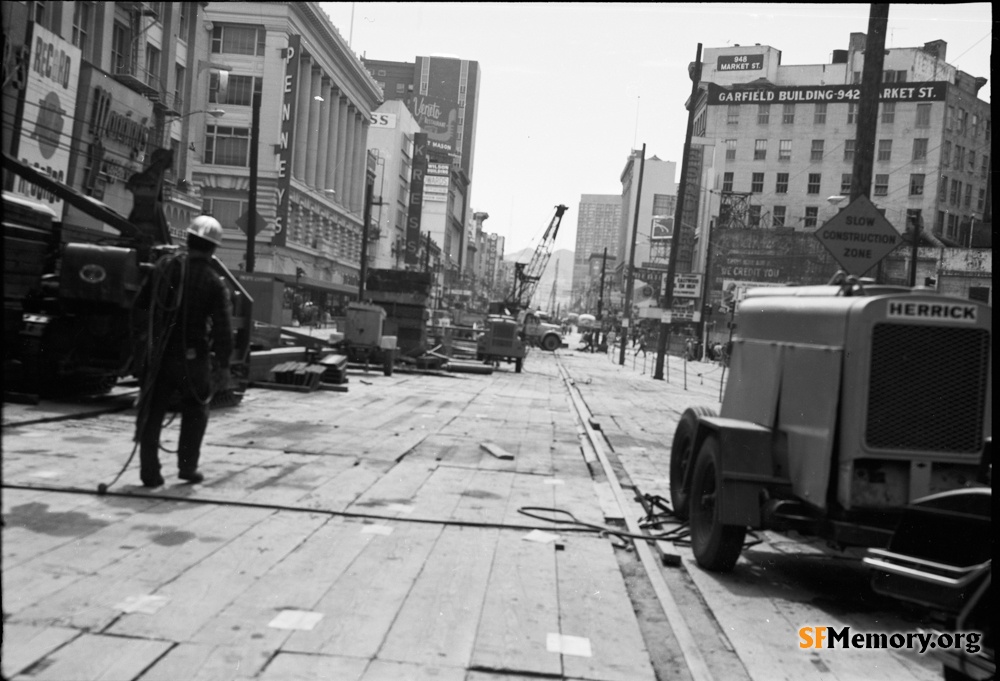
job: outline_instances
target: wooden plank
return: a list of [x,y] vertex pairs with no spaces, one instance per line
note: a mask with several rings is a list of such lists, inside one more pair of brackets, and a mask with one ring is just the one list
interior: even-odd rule
[[0,672],[5,679],[11,678],[36,662],[80,635],[80,631],[72,628],[43,626],[37,626],[8,621],[3,623],[3,652]]
[[479,443],[481,448],[496,458],[503,460],[514,460],[514,455],[495,444],[487,442]]
[[362,461],[358,465],[345,469],[323,485],[315,489],[299,499],[297,505],[302,507],[336,511],[344,510],[380,479],[390,465],[380,462],[371,463]]
[[181,643],[175,645],[147,671],[141,676],[142,681],[177,681],[181,679],[188,681],[193,681],[198,678],[206,663],[215,650],[215,646],[198,643]]
[[[466,681],[466,672],[465,668],[421,664],[421,665],[378,660],[374,660],[359,681],[426,681]],[[322,677],[324,681],[328,677]]]
[[606,481],[594,481],[593,485],[597,498],[600,507],[605,520],[623,520],[624,516],[623,512],[618,503],[611,488],[609,483]]
[[373,539],[343,573],[335,579],[329,589],[312,609],[325,615],[313,630],[293,632],[283,650],[344,655],[363,658],[374,657],[415,581],[441,534],[442,526],[421,524],[392,524],[393,533],[387,536],[363,535]]
[[69,679],[84,681],[103,679],[133,679],[165,653],[172,644],[167,641],[129,639],[85,633],[43,659],[27,676],[34,681],[65,681]]
[[332,655],[324,655],[304,654],[280,651],[257,678],[261,681],[327,681],[334,679],[341,681],[363,681],[369,660]]
[[395,515],[401,511],[392,511],[387,507],[393,504],[412,504],[413,498],[437,467],[436,463],[418,459],[412,460],[408,458],[393,466],[374,484],[348,506],[348,510],[353,511]]
[[498,535],[498,530],[485,530],[455,527],[446,527],[387,635],[379,654],[380,659],[427,664],[439,664],[449,666],[466,666],[470,660]]
[[413,498],[414,510],[412,516],[416,518],[441,519],[450,518],[456,507],[462,499],[462,494],[476,474],[476,470],[449,466],[439,466],[426,481]]
[[523,533],[505,532],[500,535],[477,633],[472,659],[473,668],[502,672],[562,676],[561,656],[546,650],[546,634],[559,631],[559,606],[554,545],[525,541]]
[[562,655],[563,673],[568,677],[595,678],[604,681],[637,681],[656,678],[616,560],[607,539],[574,536],[565,542],[565,550],[556,552],[560,613],[560,634],[588,638],[593,656]]
[[504,517],[515,474],[510,472],[500,471],[478,470],[465,489],[461,492],[462,497],[450,517],[452,520],[479,523],[500,523]]

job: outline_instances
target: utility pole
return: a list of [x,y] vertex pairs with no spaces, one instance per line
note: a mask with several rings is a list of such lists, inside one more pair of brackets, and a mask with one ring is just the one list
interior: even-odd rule
[[[642,148],[638,181],[636,188],[633,227],[631,238],[629,261],[627,267],[624,271],[626,278],[626,290],[623,314],[628,323],[626,327],[631,334],[633,321],[631,311],[631,306],[634,283],[633,271],[638,225],[638,219],[641,202],[641,194],[644,168],[645,150],[646,146],[644,142]],[[624,366],[625,360],[625,349],[627,344],[623,342],[620,349],[619,364]]]
[[861,196],[870,197],[875,150],[879,103],[879,92],[881,85],[884,64],[885,38],[889,8],[889,3],[873,3],[870,7],[870,15],[865,50],[855,144],[855,150],[852,170],[850,198],[852,202]]
[[[698,88],[701,76],[701,64],[702,44],[698,42],[693,70],[689,72],[692,82],[690,97],[688,101],[688,116],[683,153],[680,184],[678,190],[673,232],[671,242],[664,305],[665,316],[672,313],[674,283],[681,231],[681,225],[688,184],[691,180],[688,176],[691,145]],[[664,380],[664,358],[666,353],[668,336],[670,331],[670,323],[661,321],[657,342],[657,355],[653,379]]]
[[607,260],[607,247],[604,247],[602,260],[602,264],[600,282],[600,289],[597,307],[597,319],[602,320],[602,312],[605,281],[606,266]]
[[362,232],[362,237],[359,274],[358,302],[363,302],[364,298],[368,265],[368,255],[371,214],[373,199],[374,184],[376,173],[376,161],[370,150],[366,155],[367,160],[366,167],[366,178]]
[[911,259],[909,275],[909,285],[911,288],[916,286],[917,266],[922,216],[919,208],[909,217],[912,227],[912,242]]
[[261,92],[254,91],[252,98],[252,114],[250,136],[250,165],[248,207],[246,256],[245,271],[252,274],[255,270],[255,240],[257,229],[256,221],[257,213],[257,200],[259,153],[259,132],[260,124]]

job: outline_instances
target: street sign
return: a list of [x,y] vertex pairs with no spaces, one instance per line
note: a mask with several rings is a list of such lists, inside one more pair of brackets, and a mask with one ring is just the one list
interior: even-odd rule
[[860,196],[814,232],[816,237],[848,274],[860,276],[869,270],[897,247],[900,242],[900,235],[892,225],[878,211],[867,197]]
[[702,274],[675,274],[673,294],[676,297],[701,298]]
[[[240,229],[245,233],[247,232],[249,221],[249,209],[247,209],[235,222]],[[265,219],[257,211],[255,222],[255,236],[265,229],[267,226]]]

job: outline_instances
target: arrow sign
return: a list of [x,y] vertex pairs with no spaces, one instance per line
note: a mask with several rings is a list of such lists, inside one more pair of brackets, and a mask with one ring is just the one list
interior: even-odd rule
[[[237,226],[245,233],[247,232],[249,220],[249,210],[247,210],[235,221]],[[266,221],[264,219],[259,213],[256,213],[255,228],[255,236],[259,234],[264,229],[267,227]]]
[[900,235],[896,230],[876,208],[866,196],[860,196],[814,232],[817,238],[847,273],[856,276],[861,276],[895,249],[900,242]]

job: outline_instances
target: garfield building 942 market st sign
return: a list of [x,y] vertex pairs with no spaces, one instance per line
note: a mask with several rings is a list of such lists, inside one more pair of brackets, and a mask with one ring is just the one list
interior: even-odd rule
[[[861,88],[855,85],[777,86],[769,84],[757,86],[741,86],[727,89],[709,82],[708,105],[722,105],[746,103],[792,103],[831,102],[858,103],[861,97]],[[879,100],[883,102],[916,102],[945,101],[946,82],[915,82],[902,84],[880,86]]]

